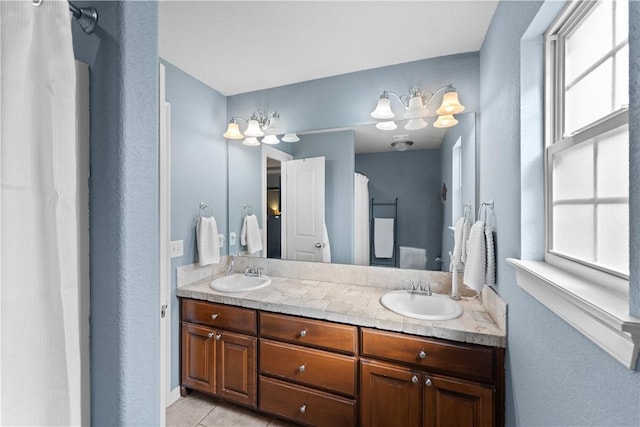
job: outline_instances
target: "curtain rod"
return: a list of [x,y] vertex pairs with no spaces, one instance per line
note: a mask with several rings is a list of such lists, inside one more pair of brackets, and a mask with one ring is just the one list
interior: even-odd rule
[[86,34],[92,34],[98,21],[98,14],[96,9],[92,7],[79,7],[74,4],[70,1],[68,1],[69,9],[72,13],[74,18],[75,18],[82,29]]

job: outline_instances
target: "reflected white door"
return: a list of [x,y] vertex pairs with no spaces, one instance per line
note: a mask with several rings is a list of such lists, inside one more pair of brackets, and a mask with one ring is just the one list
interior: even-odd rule
[[286,254],[286,259],[304,261],[323,261],[323,248],[325,244],[323,234],[325,215],[325,157],[316,157],[286,162],[286,182],[287,190],[285,196],[285,207],[287,235]]

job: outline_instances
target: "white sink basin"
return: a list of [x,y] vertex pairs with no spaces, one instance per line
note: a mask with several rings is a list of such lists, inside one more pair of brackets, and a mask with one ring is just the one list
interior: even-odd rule
[[221,292],[227,292],[231,293],[236,292],[242,292],[254,290],[266,287],[271,283],[271,278],[267,276],[255,277],[247,276],[236,272],[235,274],[223,276],[212,281],[210,287],[214,290]]
[[462,308],[456,301],[452,300],[446,295],[436,294],[428,295],[421,293],[413,292],[406,290],[396,290],[384,294],[380,299],[380,303],[386,308],[398,314],[408,317],[424,320],[450,320],[459,317],[462,313]]

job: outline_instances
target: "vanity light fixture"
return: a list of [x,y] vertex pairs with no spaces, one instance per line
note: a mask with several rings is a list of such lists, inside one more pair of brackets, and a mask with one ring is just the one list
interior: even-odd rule
[[[280,143],[277,135],[285,133],[279,125],[279,114],[275,111],[269,114],[267,114],[262,111],[257,111],[252,114],[251,118],[247,119],[235,116],[231,118],[226,131],[223,136],[228,139],[244,139],[243,144],[251,146],[256,146],[260,145],[259,137],[263,137],[262,143],[272,145]],[[245,122],[247,127],[243,134],[239,127],[239,121]],[[285,134],[290,136],[290,140],[292,135],[297,138],[295,134]]]
[[291,143],[299,142],[300,140],[296,133],[286,133],[282,138],[283,143],[284,142]]
[[380,96],[375,110],[371,113],[371,117],[385,121],[377,122],[376,127],[383,130],[395,130],[397,126],[394,121],[389,120],[395,118],[395,113],[391,110],[390,94],[398,99],[406,111],[403,116],[404,119],[409,119],[405,126],[405,130],[416,130],[424,128],[428,125],[424,119],[429,113],[427,107],[440,92],[444,92],[441,106],[436,110],[436,114],[439,116],[434,126],[439,127],[451,127],[459,122],[452,115],[464,111],[465,107],[459,102],[457,91],[451,84],[438,89],[433,93],[425,94],[419,88],[411,87],[408,95],[400,95],[394,92],[384,90]]

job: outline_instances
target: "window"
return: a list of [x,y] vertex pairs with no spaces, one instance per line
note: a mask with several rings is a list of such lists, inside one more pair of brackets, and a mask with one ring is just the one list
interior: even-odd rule
[[546,261],[589,277],[596,273],[620,283],[629,277],[628,153],[629,149],[628,126],[628,1],[610,1],[588,2],[573,3],[547,32],[547,96],[546,171]]

